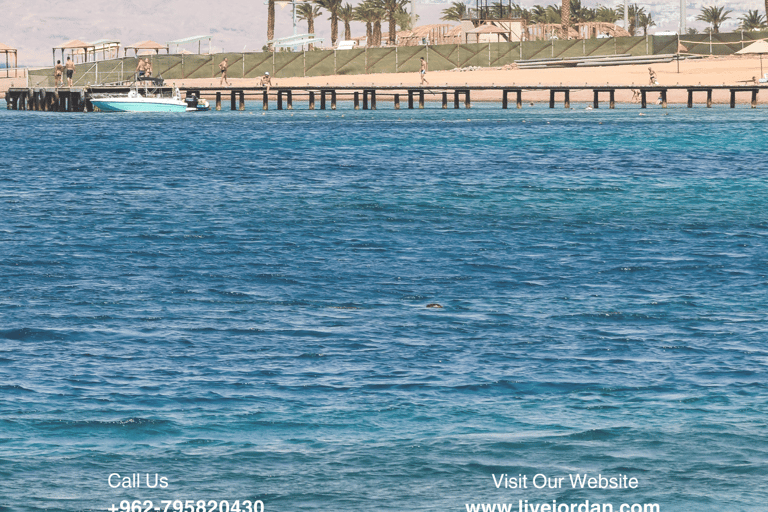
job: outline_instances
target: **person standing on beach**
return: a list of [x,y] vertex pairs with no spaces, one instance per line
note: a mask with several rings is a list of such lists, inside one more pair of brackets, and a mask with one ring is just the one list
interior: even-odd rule
[[427,63],[423,57],[420,58],[421,62],[420,71],[421,85],[428,84],[428,83],[425,78],[425,75],[427,71]]
[[265,72],[261,80],[261,84],[262,86],[266,86],[266,91],[268,95],[271,85],[271,78],[269,72]]
[[54,70],[55,72],[55,86],[57,89],[60,85],[63,86],[63,78],[64,66],[62,65],[60,60],[58,60]]
[[73,82],[72,81],[75,70],[75,66],[73,62],[70,57],[67,57],[66,66],[66,74],[68,82],[68,86],[71,88],[73,86]]
[[224,83],[229,86],[230,84],[227,79],[227,75],[228,59],[225,57],[223,61],[219,64],[221,75],[220,86],[223,82]]

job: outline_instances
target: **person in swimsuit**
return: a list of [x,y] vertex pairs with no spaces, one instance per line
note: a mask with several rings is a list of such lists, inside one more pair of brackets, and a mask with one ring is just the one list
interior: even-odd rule
[[66,74],[68,82],[68,86],[71,88],[73,86],[73,82],[72,81],[75,70],[75,66],[73,62],[70,57],[67,57],[66,66]]
[[654,71],[650,67],[648,68],[649,72],[650,85],[658,85],[658,83],[656,75]]
[[266,86],[266,91],[268,95],[271,85],[271,78],[269,72],[265,72],[261,80],[261,84],[262,86]]
[[228,82],[227,75],[228,59],[225,57],[223,61],[219,64],[221,75],[220,85],[225,82],[229,87],[230,83]]
[[62,65],[60,60],[58,60],[56,65],[55,68],[55,86],[57,89],[60,85],[63,86],[63,78],[64,66]]
[[148,77],[151,77],[152,75],[152,64],[150,59],[149,61],[148,57],[145,61],[146,73],[144,74]]
[[428,83],[425,78],[425,76],[427,69],[427,63],[423,57],[420,58],[421,61],[420,72],[421,81],[421,85],[428,84]]
[[144,60],[140,58],[136,69],[136,73],[137,79],[143,79],[143,78],[146,73],[146,64]]

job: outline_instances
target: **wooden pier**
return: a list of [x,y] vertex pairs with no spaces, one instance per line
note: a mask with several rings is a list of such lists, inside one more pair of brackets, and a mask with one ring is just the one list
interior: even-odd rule
[[[522,109],[524,92],[549,91],[549,108],[555,108],[561,98],[564,108],[570,108],[571,93],[575,91],[592,91],[592,108],[600,108],[600,99],[608,95],[607,104],[612,110],[616,105],[615,96],[617,91],[633,90],[639,93],[639,107],[645,109],[648,105],[648,93],[657,93],[662,108],[667,108],[669,91],[687,91],[687,108],[694,108],[694,98],[706,93],[706,107],[712,107],[713,90],[727,90],[730,94],[730,107],[735,108],[738,97],[748,93],[750,106],[756,109],[759,90],[768,89],[766,85],[732,85],[618,86],[562,86],[535,85],[446,86],[411,87],[405,86],[379,86],[271,87],[269,92],[263,87],[180,87],[182,93],[192,93],[199,97],[215,97],[215,110],[222,110],[222,99],[230,95],[230,110],[245,110],[245,96],[261,101],[263,110],[269,110],[271,98],[277,110],[293,109],[296,98],[306,98],[308,109],[335,110],[340,97],[351,100],[355,109],[376,110],[378,99],[390,98],[395,109],[401,109],[401,99],[406,100],[407,109],[425,108],[425,96],[440,98],[442,109],[447,109],[451,98],[454,109],[471,108],[471,95],[478,91],[499,91],[501,95],[501,109],[509,109],[510,95],[514,97],[516,108]],[[130,88],[123,86],[93,86],[84,88],[10,88],[6,94],[7,109],[12,110],[22,110],[68,112],[94,111],[90,101],[94,94],[115,93],[127,93]],[[162,87],[157,89],[170,95],[172,88]]]

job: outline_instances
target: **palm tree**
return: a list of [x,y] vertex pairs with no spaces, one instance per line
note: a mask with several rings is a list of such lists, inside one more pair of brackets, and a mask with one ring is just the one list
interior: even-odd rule
[[768,0],[765,0],[765,5],[766,17],[768,17]]
[[[646,15],[644,7],[639,7],[635,4],[628,4],[628,13],[629,27],[626,28],[630,35],[634,36],[640,23],[639,23],[642,16]],[[619,5],[616,10],[619,19],[624,17],[624,9],[623,5]]]
[[530,10],[526,9],[521,6],[517,4],[512,4],[511,15],[512,18],[520,18],[525,20],[526,24],[532,24],[532,14]]
[[314,34],[314,19],[321,15],[321,9],[316,5],[306,2],[302,2],[296,6],[296,13],[299,20],[303,21],[307,21],[307,30],[309,34]]
[[[320,7],[307,2],[303,2],[296,6],[296,13],[298,16],[298,20],[307,21],[307,30],[309,34],[314,34],[314,21],[321,13]],[[309,51],[313,49],[313,45],[309,44],[308,47]]]
[[596,11],[596,16],[595,20],[600,22],[615,23],[621,17],[615,9],[603,6],[599,6]]
[[355,19],[353,7],[348,2],[338,9],[338,14],[339,18],[344,22],[344,33],[345,31],[344,40],[351,40],[351,22]]
[[562,27],[563,39],[569,39],[569,29],[571,24],[570,13],[570,4],[571,0],[562,0],[561,7],[561,23]]
[[[267,40],[270,41],[274,39],[275,27],[275,0],[268,0],[268,25]],[[270,47],[271,50],[271,44]]]
[[581,1],[579,0],[570,0],[570,14],[571,22],[575,24],[595,21],[597,14],[597,10],[582,6]]
[[454,1],[450,7],[443,10],[441,19],[447,21],[453,21],[460,22],[468,13],[467,5],[462,2],[458,1]]
[[332,45],[335,45],[338,38],[338,11],[341,6],[342,0],[314,0],[315,3],[330,13],[331,27],[331,37]]
[[369,3],[363,2],[354,8],[354,12],[355,20],[366,24],[366,46],[373,46],[373,23],[376,17],[374,10]]
[[414,18],[406,9],[402,9],[396,13],[396,24],[400,30],[412,30],[414,25],[414,21],[420,19],[417,14]]
[[383,7],[387,13],[388,29],[388,45],[393,46],[396,44],[396,15],[398,11],[403,10],[410,0],[383,0]]
[[385,10],[383,4],[383,0],[370,0],[373,6],[373,10],[375,17],[373,24],[373,33],[374,43],[376,47],[381,46],[382,38],[382,29],[381,25],[385,14]]
[[538,24],[547,23],[546,14],[546,8],[538,4],[533,6],[531,10],[532,17],[532,21]]
[[638,25],[643,28],[644,36],[647,35],[647,32],[650,27],[656,26],[655,22],[652,18],[652,14],[643,12],[644,13],[639,14]]
[[741,22],[740,26],[740,30],[749,31],[758,30],[767,27],[765,16],[761,14],[756,10],[748,10],[746,14],[739,18]]
[[488,13],[489,18],[498,19],[505,19],[508,10],[508,6],[504,4],[501,0],[497,1],[491,5],[491,8]]
[[728,15],[733,11],[724,11],[724,7],[719,7],[713,6],[711,7],[706,7],[702,8],[701,12],[696,19],[710,24],[711,26],[712,33],[719,33],[719,26],[730,17]]

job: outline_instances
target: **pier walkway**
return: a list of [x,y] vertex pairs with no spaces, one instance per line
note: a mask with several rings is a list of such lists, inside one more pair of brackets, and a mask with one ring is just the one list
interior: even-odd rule
[[[264,110],[269,110],[271,98],[278,110],[293,109],[295,100],[305,97],[308,109],[336,109],[339,98],[351,100],[355,109],[376,110],[378,99],[389,98],[395,109],[401,109],[401,99],[408,109],[424,108],[427,96],[440,98],[442,108],[449,108],[449,101],[455,109],[471,107],[471,94],[477,91],[499,91],[501,95],[501,109],[508,109],[512,98],[517,109],[523,107],[523,94],[528,91],[549,91],[549,108],[555,108],[560,97],[564,108],[570,108],[570,96],[573,91],[592,90],[592,108],[599,108],[601,99],[611,108],[615,108],[615,92],[621,90],[638,91],[640,108],[647,108],[649,93],[659,94],[661,108],[667,108],[668,91],[687,90],[687,107],[693,108],[695,93],[706,93],[706,106],[711,108],[713,90],[728,90],[730,94],[730,107],[735,108],[738,100],[748,94],[751,107],[756,109],[759,90],[768,89],[768,85],[722,85],[626,86],[592,85],[576,86],[534,85],[507,85],[474,86],[436,86],[418,87],[396,86],[377,86],[271,87],[268,95],[266,87],[180,87],[181,93],[215,97],[215,110],[222,110],[222,99],[229,95],[230,110],[245,110],[245,98],[260,99]],[[10,88],[6,94],[7,109],[12,110],[23,110],[69,112],[94,111],[90,101],[91,95],[110,93],[116,94],[127,93],[130,88],[122,86],[92,86],[83,88]],[[169,86],[157,89],[170,95],[172,90]]]

